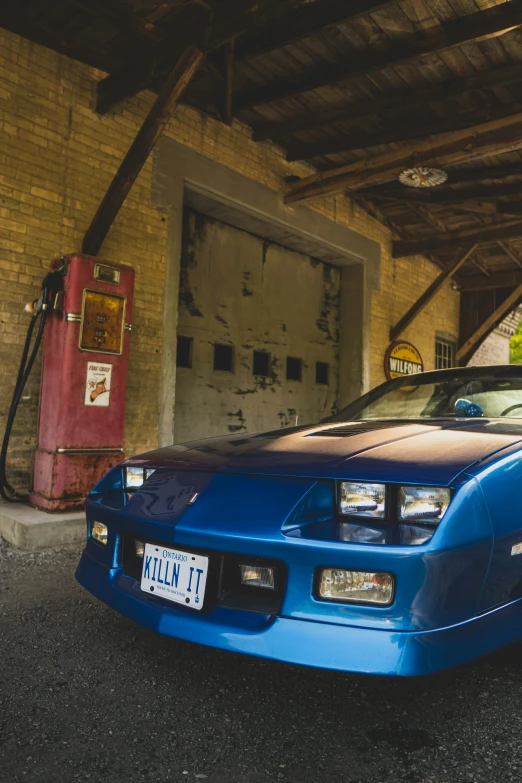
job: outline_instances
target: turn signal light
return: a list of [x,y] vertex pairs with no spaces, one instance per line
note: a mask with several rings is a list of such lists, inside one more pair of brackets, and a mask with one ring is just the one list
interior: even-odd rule
[[102,523],[94,520],[91,524],[91,537],[99,543],[105,545],[107,544],[108,532],[107,526]]

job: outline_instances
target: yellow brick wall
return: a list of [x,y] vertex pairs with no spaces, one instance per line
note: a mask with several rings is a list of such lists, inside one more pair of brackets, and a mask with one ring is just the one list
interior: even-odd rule
[[[3,428],[28,320],[22,312],[24,302],[33,299],[51,258],[78,250],[83,236],[104,193],[154,99],[147,91],[128,101],[104,118],[92,112],[93,83],[104,74],[0,29],[0,287],[0,370],[3,377],[0,392],[0,434]],[[148,160],[98,255],[111,260],[132,265],[137,272],[127,400],[126,449],[132,453],[154,446],[156,440],[157,402],[162,341],[163,289],[167,226],[165,214],[150,203],[152,161]],[[382,243],[381,292],[374,295],[371,338],[372,350],[371,385],[383,380],[382,361],[390,328],[438,272],[432,263],[422,258],[391,260],[389,230],[344,196],[316,202],[313,207],[330,218]],[[230,128],[182,105],[168,128],[168,135],[197,151],[276,190],[282,190],[284,177],[311,173],[303,164],[287,164],[279,147],[252,142],[249,131],[237,123]],[[457,335],[458,296],[448,287],[434,299],[403,336],[416,342],[428,369],[433,366],[435,328]],[[10,472],[26,484],[35,439],[38,381],[36,372],[29,384],[19,412],[11,450]]]

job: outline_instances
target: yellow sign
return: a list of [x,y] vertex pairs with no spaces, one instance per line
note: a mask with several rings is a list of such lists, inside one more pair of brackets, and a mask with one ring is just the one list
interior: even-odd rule
[[424,368],[422,359],[419,352],[411,343],[405,341],[401,341],[391,344],[385,354],[384,365],[384,372],[388,380],[407,375],[413,375],[422,372]]

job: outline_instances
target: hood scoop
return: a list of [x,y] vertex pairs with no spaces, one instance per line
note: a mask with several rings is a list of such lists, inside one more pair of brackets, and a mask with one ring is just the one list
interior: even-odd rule
[[[358,425],[343,424],[323,430],[316,431],[305,437],[346,437],[364,434],[370,432],[383,429],[420,423],[413,420],[400,420],[383,420],[379,421],[362,423]],[[421,424],[427,424],[427,421],[422,421]]]

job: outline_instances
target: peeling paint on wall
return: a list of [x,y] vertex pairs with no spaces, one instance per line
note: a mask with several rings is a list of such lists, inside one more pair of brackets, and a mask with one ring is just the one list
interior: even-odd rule
[[[337,394],[338,358],[339,270],[323,263],[186,209],[184,217],[183,255],[181,269],[178,334],[193,338],[193,368],[177,368],[175,434],[177,441],[234,432],[269,430],[317,421],[335,409]],[[232,344],[234,351],[233,372],[213,370],[213,347],[215,343]],[[268,376],[253,375],[253,351],[269,352],[271,359]],[[302,358],[302,381],[286,380],[286,356]],[[315,367],[317,360],[330,365],[330,382],[327,386],[315,384]]]

